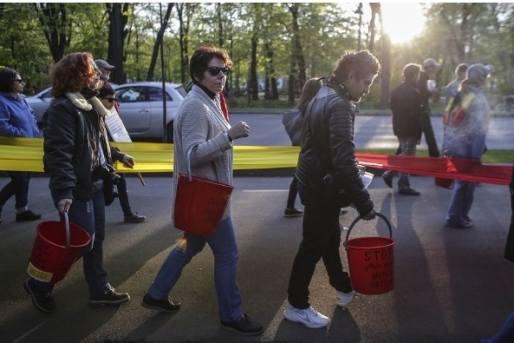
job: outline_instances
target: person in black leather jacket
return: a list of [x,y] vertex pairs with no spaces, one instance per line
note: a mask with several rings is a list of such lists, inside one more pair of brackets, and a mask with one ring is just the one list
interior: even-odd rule
[[[132,157],[112,150],[109,144],[104,119],[108,112],[96,97],[98,93],[96,89],[100,86],[100,73],[89,53],[73,53],[66,56],[53,66],[50,77],[54,99],[45,114],[44,146],[44,171],[50,176],[49,185],[51,196],[60,214],[67,211],[70,221],[85,229],[91,237],[91,242],[82,253],[84,274],[89,290],[89,307],[97,307],[105,305],[117,305],[130,300],[128,293],[116,293],[107,280],[107,274],[103,268],[103,250],[102,245],[105,235],[105,206],[112,202],[112,187],[117,177],[111,166],[113,157],[129,166],[133,165],[134,161]],[[36,308],[46,313],[52,313],[56,307],[52,294],[54,284],[31,278],[24,283],[24,289],[31,297]]]
[[339,218],[340,208],[353,203],[363,220],[371,220],[375,218],[374,205],[360,177],[358,165],[355,155],[354,132],[355,105],[368,92],[380,68],[379,61],[366,50],[355,53],[347,53],[337,63],[331,77],[323,80],[324,84],[309,105],[305,113],[300,152],[296,172],[301,202],[305,207],[303,223],[303,238],[293,264],[288,287],[288,303],[284,315],[286,319],[301,323],[310,328],[319,328],[328,325],[330,319],[314,310],[310,305],[308,288],[317,263],[322,258],[328,274],[330,285],[336,289],[338,306],[346,307],[357,294],[353,291],[348,273],[344,272],[339,251],[340,245],[340,227]]

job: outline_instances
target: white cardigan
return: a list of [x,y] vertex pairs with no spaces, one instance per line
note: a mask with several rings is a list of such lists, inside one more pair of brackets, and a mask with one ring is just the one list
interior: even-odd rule
[[[223,116],[219,102],[219,97],[213,100],[199,87],[194,84],[178,111],[174,121],[174,162],[172,204],[172,220],[174,224],[174,214],[175,198],[179,173],[187,174],[186,157],[189,149],[194,149],[191,155],[191,171],[192,175],[232,185],[233,181],[233,155],[232,144],[225,133],[231,126]],[[230,201],[223,215],[224,220],[230,215]]]

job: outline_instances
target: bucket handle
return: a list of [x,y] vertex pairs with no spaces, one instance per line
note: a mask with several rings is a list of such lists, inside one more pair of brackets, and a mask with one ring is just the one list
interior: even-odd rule
[[70,249],[70,229],[68,213],[67,211],[63,211],[65,224],[66,240],[66,249]]
[[[345,249],[348,250],[348,244],[347,244],[349,237],[350,233],[356,224],[362,219],[361,216],[358,216],[351,224],[349,227],[347,234],[346,233]],[[383,214],[376,212],[375,215],[380,218],[384,220],[389,230],[390,236],[389,238],[392,238],[392,229],[391,225],[389,221]]]
[[186,157],[187,171],[188,177],[188,181],[190,182],[192,181],[191,168],[191,162],[190,164],[191,159],[191,155],[193,151],[194,150],[195,150],[197,146],[195,146],[191,148],[187,151]]

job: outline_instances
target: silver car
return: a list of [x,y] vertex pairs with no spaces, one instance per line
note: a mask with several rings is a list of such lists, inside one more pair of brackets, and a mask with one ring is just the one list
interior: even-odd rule
[[[119,102],[120,116],[129,134],[132,139],[161,139],[163,136],[163,103],[162,82],[139,82],[124,84],[114,87]],[[181,84],[165,83],[166,95],[166,115],[165,126],[168,142],[173,142],[173,122],[178,109],[187,93]]]
[[26,97],[25,99],[34,112],[34,115],[37,121],[38,125],[42,125],[42,117],[44,113],[49,106],[53,98],[52,97],[51,92],[52,88],[48,87],[34,96]]
[[[163,136],[163,105],[162,82],[139,82],[119,85],[113,85],[116,95],[119,100],[120,116],[132,140],[162,140]],[[177,111],[181,104],[183,99],[187,93],[181,84],[166,83],[166,124],[167,142],[173,142],[173,121]],[[51,91],[50,87],[35,95],[26,98],[27,102],[32,109],[39,125],[42,125],[42,116],[52,100]]]

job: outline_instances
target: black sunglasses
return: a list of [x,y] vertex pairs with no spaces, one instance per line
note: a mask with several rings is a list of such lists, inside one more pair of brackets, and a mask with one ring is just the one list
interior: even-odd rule
[[226,75],[228,75],[230,71],[231,70],[227,67],[218,67],[212,66],[207,68],[211,74],[212,76],[216,76],[221,72],[222,72]]
[[110,103],[114,102],[112,101],[117,101],[118,103],[119,99],[117,98],[110,98],[102,97],[102,99],[104,99]]
[[12,81],[22,83],[25,81],[22,79],[15,79]]

